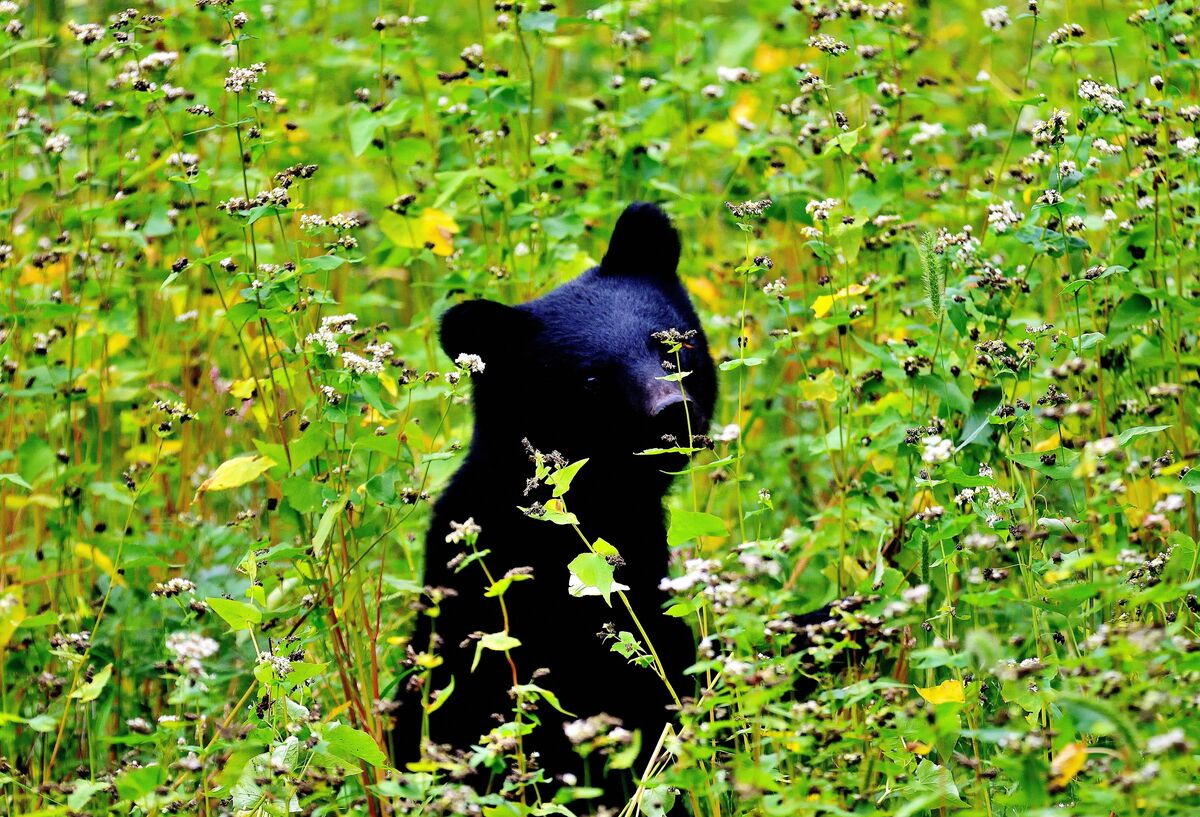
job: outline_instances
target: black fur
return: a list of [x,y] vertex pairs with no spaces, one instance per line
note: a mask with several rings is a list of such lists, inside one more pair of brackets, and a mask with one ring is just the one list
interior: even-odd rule
[[[442,640],[443,665],[432,672],[432,689],[443,689],[453,674],[456,688],[446,705],[430,717],[432,740],[466,750],[497,724],[493,712],[511,721],[512,672],[502,652],[485,651],[475,672],[469,671],[476,644],[459,645],[474,632],[499,632],[503,627],[497,599],[483,597],[487,582],[478,564],[456,573],[446,565],[462,548],[445,542],[451,524],[472,517],[482,528],[478,548],[489,550],[486,564],[495,578],[514,568],[532,566],[536,580],[514,583],[506,594],[511,632],[523,644],[512,652],[520,683],[529,683],[536,668],[551,670],[535,682],[557,694],[564,708],[581,718],[603,712],[621,719],[627,729],[641,731],[643,746],[638,771],[670,717],[669,698],[660,680],[648,669],[631,666],[596,635],[607,621],[633,633],[637,630],[615,595],[609,608],[600,597],[569,597],[567,564],[585,549],[575,532],[566,527],[527,518],[518,508],[546,498],[548,492],[523,493],[533,468],[522,442],[525,437],[542,452],[559,451],[569,462],[587,458],[566,499],[589,539],[603,538],[620,550],[626,563],[616,571],[681,695],[693,694],[693,681],[681,673],[694,661],[694,638],[685,622],[661,615],[668,596],[657,587],[669,570],[663,502],[673,472],[687,465],[682,456],[635,456],[635,452],[661,446],[664,433],[686,444],[684,406],[677,383],[663,382],[665,350],[650,334],[664,329],[697,330],[682,359],[692,433],[704,433],[716,400],[716,376],[699,321],[677,274],[680,240],[666,215],[653,204],[633,204],[620,217],[602,265],[534,300],[511,308],[485,300],[455,305],[443,316],[441,338],[447,355],[479,354],[487,369],[473,378],[474,430],[468,455],[435,506],[426,544],[425,586],[451,587],[458,595],[443,602],[437,619],[421,615],[412,643],[418,651],[426,650],[432,624]],[[543,703],[535,714],[543,723],[524,743],[551,776],[567,771],[602,785],[598,760],[585,769],[564,738],[562,715]],[[394,736],[398,765],[417,758],[421,715],[418,693],[405,691]]]

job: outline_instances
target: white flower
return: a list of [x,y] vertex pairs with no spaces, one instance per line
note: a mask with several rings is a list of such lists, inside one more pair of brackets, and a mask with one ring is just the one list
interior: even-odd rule
[[935,464],[949,460],[953,453],[953,442],[938,435],[932,435],[923,438],[922,461],[928,464]]
[[917,586],[907,589],[902,592],[902,597],[905,602],[915,605],[923,604],[927,599],[930,593],[930,587],[926,584],[921,584]]
[[706,98],[715,99],[722,97],[725,92],[722,86],[715,84],[710,84],[703,87],[701,90],[702,95],[706,97]]
[[828,219],[832,210],[840,205],[840,200],[833,198],[827,198],[822,200],[814,200],[810,201],[806,204],[805,211],[812,216],[815,221],[823,221]]
[[1004,233],[1021,222],[1024,215],[1017,211],[1010,202],[1005,200],[997,204],[988,204],[988,224],[995,233]]
[[1094,139],[1091,145],[1092,149],[1103,155],[1110,156],[1116,155],[1122,153],[1122,147],[1108,142],[1109,141],[1099,137]]
[[239,93],[252,86],[256,85],[261,75],[266,72],[266,65],[262,63],[255,63],[248,67],[238,67],[230,68],[224,83],[225,90],[232,93]]
[[455,364],[460,368],[475,373],[480,373],[484,371],[486,365],[480,356],[474,354],[460,353],[455,360]]
[[718,442],[732,442],[737,440],[740,435],[740,427],[736,424],[727,424],[719,431],[712,435],[713,439]]
[[749,83],[754,81],[758,78],[757,74],[744,67],[733,67],[719,66],[717,70],[717,76],[720,81],[726,83]]
[[513,255],[517,257],[524,257],[530,255],[530,247],[524,242],[520,242],[513,247]]
[[1190,136],[1177,140],[1176,145],[1182,154],[1189,157],[1195,155],[1200,145],[1200,139]]
[[1181,511],[1184,507],[1184,501],[1182,496],[1178,494],[1169,494],[1155,504],[1154,509],[1156,513],[1163,513]]
[[1011,21],[1008,10],[1006,6],[998,6],[984,9],[981,13],[982,18],[985,25],[994,31],[999,31],[1010,25]]
[[782,301],[786,299],[786,290],[787,284],[786,279],[781,277],[763,286],[762,290],[764,294]]
[[166,646],[187,673],[193,675],[199,675],[203,671],[201,662],[215,655],[219,650],[219,644],[215,640],[194,632],[177,631],[169,635],[166,639]]
[[967,131],[968,135],[973,139],[982,139],[986,137],[988,130],[987,124],[982,123],[976,123],[968,126]]
[[1037,202],[1048,205],[1053,205],[1062,203],[1064,200],[1062,196],[1058,190],[1051,188],[1044,191],[1042,195],[1038,197]]
[[67,134],[56,133],[47,137],[44,143],[44,149],[47,153],[56,155],[61,154],[71,145],[71,139]]
[[479,525],[475,523],[473,517],[469,517],[465,522],[457,522],[451,521],[450,526],[452,530],[445,538],[446,542],[452,544],[458,544],[468,537],[481,533],[482,529]]
[[382,362],[377,359],[368,359],[349,351],[345,351],[342,355],[343,364],[353,372],[359,375],[376,375],[382,373],[384,367]]
[[942,136],[946,133],[943,125],[939,123],[930,123],[922,121],[918,123],[918,132],[911,137],[910,144],[914,145],[921,144]]
[[1106,113],[1113,114],[1119,113],[1125,109],[1125,103],[1118,98],[1119,90],[1113,86],[1086,79],[1080,81],[1078,87],[1078,94],[1080,98],[1094,103],[1101,110]]

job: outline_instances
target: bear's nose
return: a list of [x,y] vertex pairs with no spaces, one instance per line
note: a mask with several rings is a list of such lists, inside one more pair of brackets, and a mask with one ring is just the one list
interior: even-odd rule
[[691,403],[681,392],[678,388],[662,393],[656,394],[651,396],[648,407],[648,413],[650,417],[658,417],[670,407],[682,404],[686,402]]

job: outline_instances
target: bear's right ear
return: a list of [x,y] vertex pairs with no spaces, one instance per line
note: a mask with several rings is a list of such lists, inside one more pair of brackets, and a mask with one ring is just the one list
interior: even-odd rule
[[442,348],[452,361],[462,354],[479,355],[486,364],[492,362],[490,355],[502,350],[509,351],[514,343],[519,343],[531,337],[537,325],[537,319],[529,312],[486,299],[477,299],[459,303],[447,310],[441,317],[439,334]]

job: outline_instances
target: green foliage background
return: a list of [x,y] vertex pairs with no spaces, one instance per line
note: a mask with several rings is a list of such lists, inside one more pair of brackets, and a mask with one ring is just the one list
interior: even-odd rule
[[[497,772],[489,791],[466,791],[445,758],[394,772],[385,754],[391,692],[432,658],[406,659],[428,508],[469,438],[468,376],[438,352],[437,315],[464,295],[520,302],[594,264],[622,207],[638,197],[665,202],[685,237],[682,269],[724,373],[713,439],[673,499],[679,604],[701,644],[700,689],[624,813],[1190,815],[1198,805],[1196,576],[1197,76],[1195,3],[1046,2],[997,10],[973,3],[643,2],[537,5],[163,2],[137,9],[61,1],[1,3],[4,137],[0,160],[0,532],[0,802],[9,814],[521,814],[591,811],[584,790],[549,804],[495,746],[473,760]],[[840,598],[839,625],[809,641],[788,619]],[[810,701],[790,693],[798,671],[819,681]],[[771,199],[759,217],[725,205]]]

